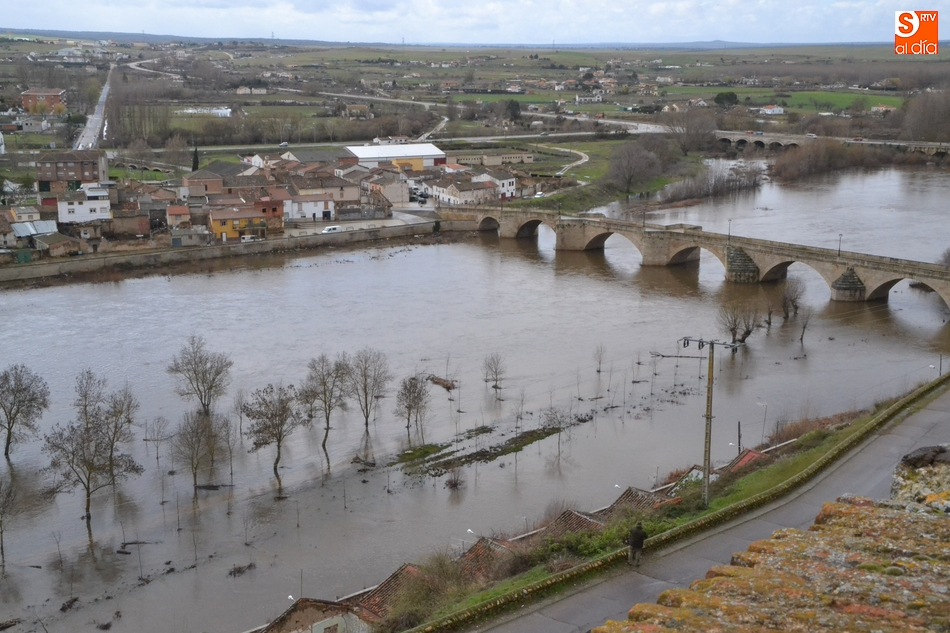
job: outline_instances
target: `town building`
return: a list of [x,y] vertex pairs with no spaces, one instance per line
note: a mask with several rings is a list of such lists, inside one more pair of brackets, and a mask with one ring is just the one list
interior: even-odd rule
[[346,146],[347,151],[357,158],[358,164],[370,168],[379,167],[381,163],[390,162],[402,169],[407,169],[419,170],[446,163],[446,156],[444,152],[431,143],[416,143],[414,144],[358,146]]
[[36,88],[25,91],[21,93],[21,101],[23,109],[28,112],[39,113],[51,113],[59,107],[66,108],[66,93],[65,89],[54,88],[50,89],[44,88]]
[[48,152],[39,156],[36,160],[36,177],[38,191],[41,198],[43,193],[60,193],[71,190],[78,190],[82,184],[97,184],[101,181],[108,180],[108,160],[104,151],[94,150],[77,151]]

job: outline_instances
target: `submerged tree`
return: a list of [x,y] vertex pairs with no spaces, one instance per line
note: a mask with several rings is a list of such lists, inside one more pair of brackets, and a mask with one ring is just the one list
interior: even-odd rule
[[4,533],[9,520],[11,520],[18,512],[19,507],[18,503],[17,494],[13,478],[8,475],[0,475],[0,567],[5,566],[5,556]]
[[501,380],[506,376],[506,369],[503,356],[498,352],[493,352],[484,358],[483,366],[485,378],[485,382],[491,382],[494,389],[501,389],[500,384]]
[[804,285],[797,279],[788,279],[785,283],[780,301],[784,319],[788,319],[793,314],[797,314],[800,306],[801,299],[804,294]]
[[325,432],[322,444],[325,451],[330,428],[330,420],[332,412],[337,409],[343,411],[347,410],[347,377],[350,371],[349,359],[345,353],[341,353],[333,361],[325,353],[310,361],[308,365],[308,373],[299,391],[299,397],[309,419],[314,418],[317,411],[323,414],[325,425]]
[[49,388],[44,380],[24,365],[18,364],[9,366],[0,376],[0,430],[5,431],[4,456],[8,458],[13,445],[37,434],[38,430],[37,422],[49,405]]
[[199,411],[185,413],[179,424],[172,440],[171,448],[173,457],[175,461],[186,466],[192,474],[195,493],[197,494],[198,479],[198,473],[210,464],[213,448],[209,445],[217,440],[211,426],[211,419]]
[[87,369],[77,376],[75,408],[77,412],[77,420],[65,426],[57,425],[44,438],[43,450],[50,458],[49,470],[57,476],[56,490],[82,489],[85,495],[85,520],[91,520],[91,495],[97,491],[134,475],[140,475],[144,470],[129,454],[117,452],[126,435],[114,432],[130,423],[129,411],[134,400],[128,388],[105,395],[106,381]]
[[396,406],[393,412],[397,416],[406,418],[407,435],[410,435],[410,428],[413,421],[420,432],[424,444],[424,431],[425,420],[431,401],[428,381],[425,375],[417,373],[402,380],[396,395]]
[[185,400],[197,399],[205,416],[210,416],[214,402],[225,393],[230,381],[230,372],[233,362],[228,354],[207,351],[203,337],[191,335],[165,370],[180,380],[175,392]]
[[378,399],[384,397],[388,383],[392,380],[392,375],[389,370],[386,355],[380,351],[367,347],[356,353],[352,359],[346,381],[348,395],[354,398],[364,418],[365,427],[368,431],[369,421],[376,409]]
[[285,386],[268,384],[265,388],[256,390],[250,396],[244,407],[244,412],[250,422],[249,428],[246,434],[252,441],[252,452],[272,444],[276,444],[276,453],[273,469],[279,490],[283,485],[278,471],[283,441],[298,427],[306,423],[306,418],[301,413],[296,389],[291,385]]
[[744,343],[760,324],[760,315],[758,309],[750,304],[730,304],[721,306],[717,315],[717,323],[721,330],[731,335],[731,343]]

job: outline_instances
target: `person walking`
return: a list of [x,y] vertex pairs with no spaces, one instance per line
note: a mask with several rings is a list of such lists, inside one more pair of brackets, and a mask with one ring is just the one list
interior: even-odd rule
[[636,526],[630,530],[627,540],[629,546],[628,557],[628,565],[632,565],[639,566],[641,555],[645,540],[649,537],[643,527],[642,522],[637,522]]

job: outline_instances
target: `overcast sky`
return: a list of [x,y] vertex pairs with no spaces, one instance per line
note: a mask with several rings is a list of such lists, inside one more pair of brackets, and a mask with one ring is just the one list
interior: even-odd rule
[[515,44],[656,43],[724,40],[737,42],[790,43],[878,42],[893,41],[895,9],[942,10],[950,21],[950,0],[930,1],[921,4],[858,0],[823,1],[809,0],[685,0],[670,2],[652,2],[637,0],[134,0],[46,0],[40,12],[29,10],[7,11],[2,19],[9,28],[124,32],[222,38],[261,38],[306,39],[343,42]]

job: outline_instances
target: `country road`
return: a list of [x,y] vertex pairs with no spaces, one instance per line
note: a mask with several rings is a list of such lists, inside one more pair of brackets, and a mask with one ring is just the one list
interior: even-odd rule
[[501,633],[585,633],[609,620],[625,620],[627,612],[636,603],[654,602],[665,589],[686,587],[694,580],[703,578],[710,567],[729,563],[734,552],[745,550],[754,541],[769,538],[774,531],[783,528],[807,529],[813,522],[823,503],[849,493],[875,498],[886,498],[890,495],[891,475],[901,457],[915,448],[950,442],[950,392],[945,389],[931,402],[899,423],[891,423],[805,486],[787,497],[718,528],[658,552],[645,555],[642,566],[633,572],[623,567],[582,587],[554,597],[496,621],[470,627],[470,631]]

